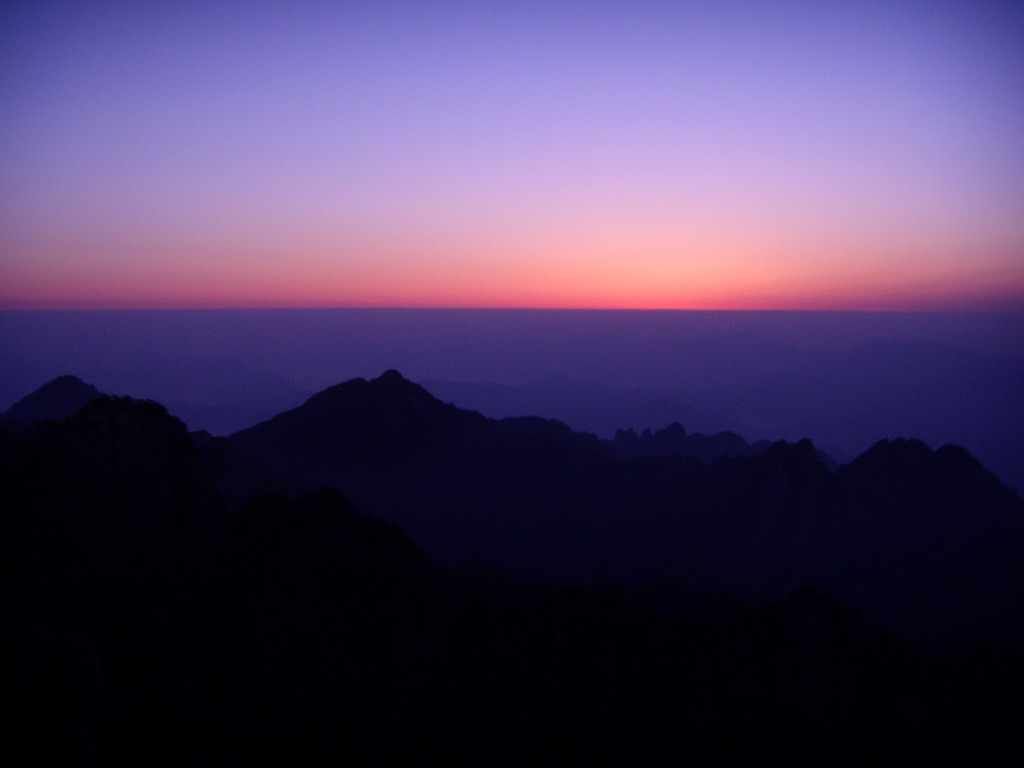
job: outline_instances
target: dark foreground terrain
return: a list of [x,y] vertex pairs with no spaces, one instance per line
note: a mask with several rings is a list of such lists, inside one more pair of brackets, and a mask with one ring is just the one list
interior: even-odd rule
[[835,468],[809,444],[751,445],[736,436],[690,436],[679,428],[603,442],[544,420],[494,420],[441,403],[392,371],[376,380],[348,382],[229,440],[192,433],[155,402],[97,396],[74,379],[59,380],[7,412],[0,434],[4,630],[5,748],[19,765],[540,764],[1018,764],[1024,660],[1019,652],[1022,502],[960,448],[931,449],[914,441],[886,441],[846,466]]

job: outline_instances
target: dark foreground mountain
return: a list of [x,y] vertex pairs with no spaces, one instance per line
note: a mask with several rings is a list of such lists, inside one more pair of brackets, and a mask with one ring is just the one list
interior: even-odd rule
[[192,438],[160,405],[123,398],[96,400],[65,422],[42,422],[13,434],[0,429],[0,518],[3,524],[3,660],[7,764],[114,766],[411,764],[564,765],[588,761],[606,764],[955,764],[1011,764],[1020,714],[1019,690],[1024,670],[1019,653],[979,643],[964,646],[951,662],[939,662],[862,620],[858,614],[818,589],[803,589],[767,606],[692,591],[673,581],[595,589],[527,587],[476,567],[448,577],[394,525],[362,515],[338,492],[323,490],[294,499],[268,494],[233,510],[221,500]]
[[240,449],[314,487],[326,484],[344,491],[363,511],[397,522],[441,562],[451,566],[479,559],[528,580],[582,583],[606,577],[630,580],[675,577],[702,589],[723,590],[752,599],[779,599],[800,584],[823,584],[887,627],[934,648],[948,648],[973,633],[1019,644],[1024,640],[1024,557],[1024,503],[963,450],[950,446],[935,451],[915,440],[882,441],[851,463],[835,470],[808,441],[752,447],[736,436],[701,437],[700,445],[721,444],[701,459],[685,454],[685,446],[698,444],[679,427],[641,436],[622,433],[612,443],[574,432],[560,422],[538,419],[490,419],[437,400],[392,370],[372,382],[358,379],[322,391],[302,406],[231,437]]

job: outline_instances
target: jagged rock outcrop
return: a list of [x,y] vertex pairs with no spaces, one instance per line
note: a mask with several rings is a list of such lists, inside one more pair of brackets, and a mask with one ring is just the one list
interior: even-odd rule
[[662,429],[654,431],[645,428],[639,435],[634,429],[618,429],[613,440],[609,442],[609,448],[616,457],[624,459],[665,456],[693,456],[707,462],[726,456],[750,456],[765,451],[771,444],[762,442],[750,446],[741,436],[731,432],[708,435],[698,433],[690,434],[676,421]]

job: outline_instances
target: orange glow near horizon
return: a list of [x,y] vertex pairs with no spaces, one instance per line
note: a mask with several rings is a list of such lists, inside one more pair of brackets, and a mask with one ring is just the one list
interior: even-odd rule
[[883,279],[855,270],[837,277],[825,274],[759,274],[753,271],[735,279],[696,271],[627,271],[622,274],[596,269],[567,276],[564,266],[538,275],[500,269],[489,273],[445,273],[440,270],[422,269],[388,277],[321,270],[306,280],[280,270],[249,271],[243,279],[224,270],[206,269],[200,276],[158,274],[125,276],[81,275],[70,284],[44,284],[28,280],[8,281],[0,292],[0,307],[7,309],[147,309],[311,307],[593,309],[646,310],[675,309],[710,310],[995,311],[1024,310],[1024,285],[1012,275],[955,275],[946,280]]
[[655,309],[1018,310],[1024,307],[1024,247],[1021,53],[1024,14],[976,3],[916,4],[893,14],[889,3],[771,5],[725,0],[695,13],[687,4],[534,4],[510,13],[500,4],[447,4],[431,11],[302,1],[240,14],[184,14],[164,3],[141,4],[131,15],[106,6],[82,15],[73,4],[30,4],[4,21],[8,55],[0,210],[0,308],[399,307]]
[[[893,238],[884,246],[850,239],[839,249],[822,237],[767,237],[763,231],[681,236],[649,227],[646,237],[626,238],[609,225],[585,236],[580,231],[556,233],[533,243],[525,235],[498,246],[479,237],[431,240],[416,232],[399,237],[342,241],[339,237],[287,247],[283,238],[266,238],[262,243],[178,237],[150,248],[105,239],[90,243],[51,242],[24,248],[20,261],[0,267],[0,309],[44,309],[356,307],[583,309],[817,310],[907,311],[1024,310],[1024,274],[1012,256],[1014,249],[996,242],[976,251],[985,259],[965,260],[966,246],[928,244],[924,239]],[[760,248],[742,244],[759,240]]]

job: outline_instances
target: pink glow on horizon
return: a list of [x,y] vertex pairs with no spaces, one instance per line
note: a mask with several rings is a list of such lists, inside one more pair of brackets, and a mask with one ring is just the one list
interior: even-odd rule
[[243,267],[222,259],[196,260],[171,270],[163,260],[136,264],[132,270],[115,267],[74,271],[70,266],[59,278],[30,271],[8,276],[0,288],[0,306],[9,309],[46,309],[347,307],[658,309],[770,309],[915,311],[1024,310],[1024,281],[1013,268],[968,269],[956,264],[924,273],[919,269],[887,270],[879,275],[863,264],[812,268],[769,259],[726,258],[673,262],[665,260],[589,259],[584,255],[515,266],[505,263],[469,270],[465,259],[440,260],[416,258],[376,270],[373,260],[353,269],[353,258],[330,262],[319,259],[256,260]]
[[566,0],[524,5],[517,11],[463,4],[382,0],[366,7],[298,1],[288,10],[239,4],[227,15],[185,0],[181,4],[103,5],[92,12],[29,4],[11,14],[0,34],[5,122],[0,140],[0,308],[282,307],[287,306],[938,310],[1023,308],[1024,292],[1024,11],[994,0],[823,5],[801,0],[779,6],[751,2],[595,4]]

